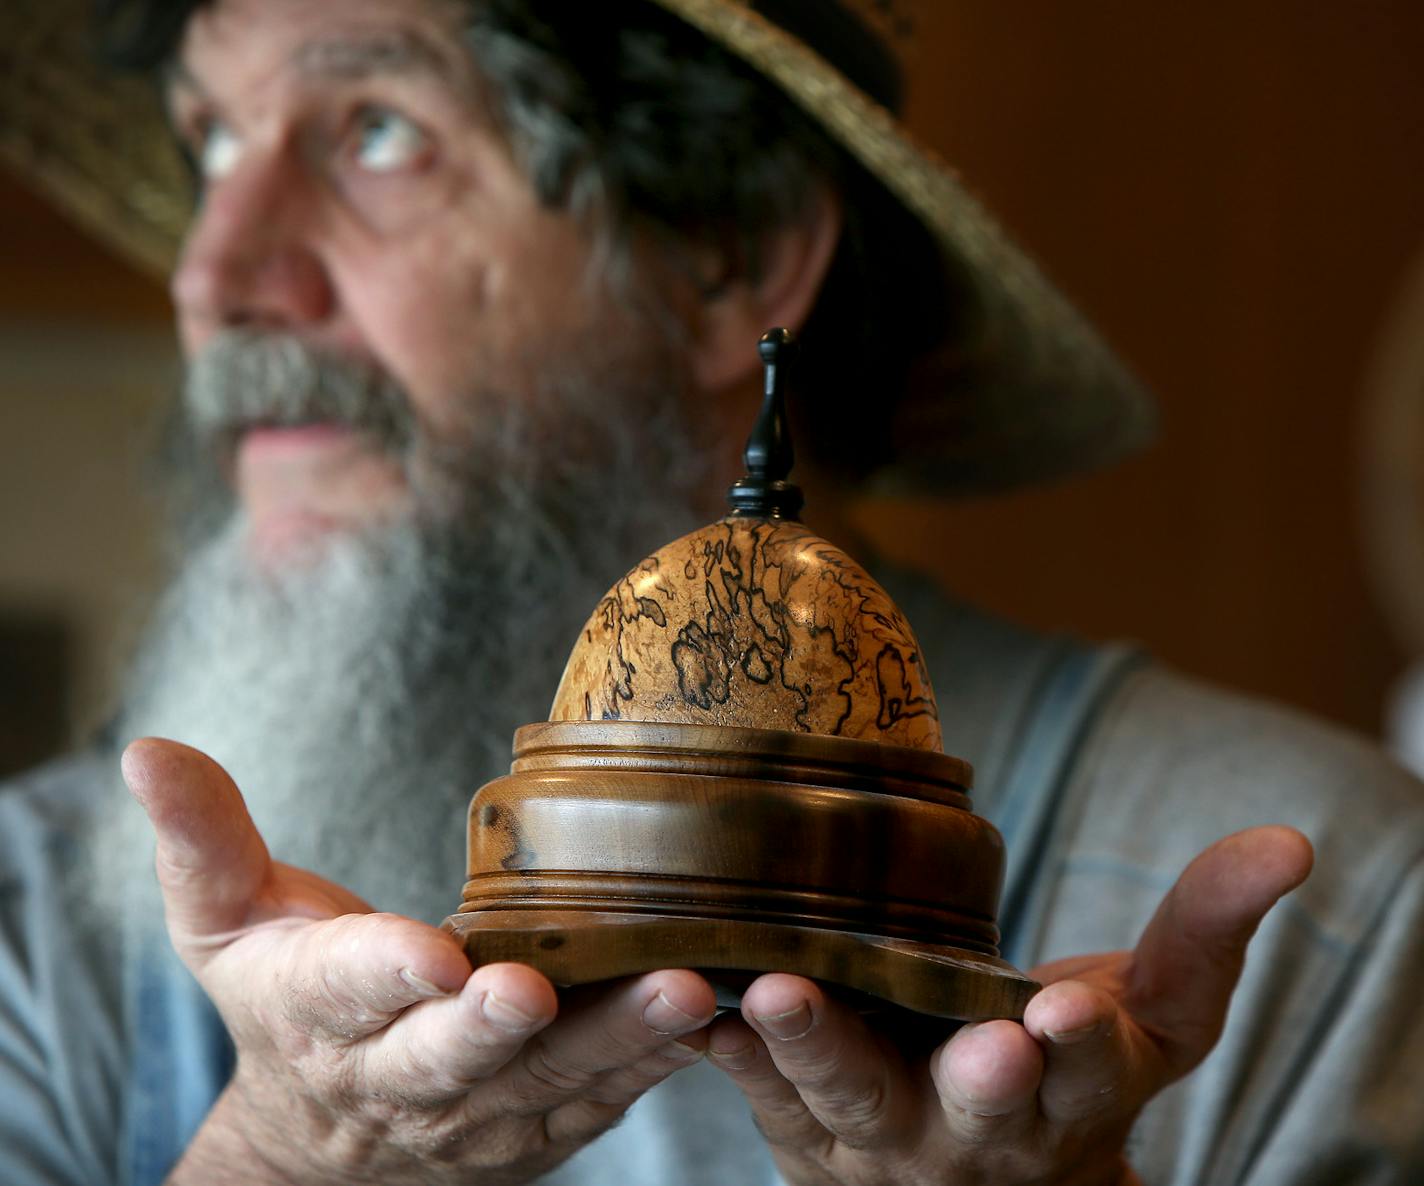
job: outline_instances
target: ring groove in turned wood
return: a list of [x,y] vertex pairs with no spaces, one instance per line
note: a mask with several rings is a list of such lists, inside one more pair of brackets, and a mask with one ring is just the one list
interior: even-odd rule
[[513,769],[572,768],[584,762],[591,766],[603,763],[611,769],[655,768],[659,761],[695,761],[702,773],[733,774],[733,767],[751,766],[755,777],[770,777],[782,767],[796,780],[796,770],[815,771],[818,779],[833,779],[832,785],[856,784],[859,789],[877,789],[888,777],[916,788],[916,796],[967,808],[974,768],[965,760],[938,752],[859,739],[741,727],[634,721],[553,721],[528,724],[515,731]]
[[560,870],[542,870],[535,874],[489,873],[470,880],[464,887],[462,911],[509,909],[530,910],[594,910],[764,922],[772,920],[798,926],[840,929],[932,944],[962,947],[989,955],[998,955],[999,932],[994,920],[913,902],[832,894],[800,887],[741,883],[722,879],[661,877],[644,874],[635,879]]

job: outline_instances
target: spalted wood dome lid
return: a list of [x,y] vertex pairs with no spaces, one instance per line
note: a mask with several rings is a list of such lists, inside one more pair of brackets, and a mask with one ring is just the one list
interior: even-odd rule
[[785,427],[783,385],[789,334],[773,330],[760,344],[767,367],[767,400],[747,448],[748,474],[729,492],[734,514],[672,542],[631,570],[599,601],[571,654],[550,713],[551,720],[617,720],[741,727],[847,737],[942,752],[938,711],[917,641],[907,621],[877,582],[855,560],[796,521],[801,493],[786,480],[793,458]]
[[636,566],[605,595],[586,624],[568,662],[550,714],[552,720],[628,720],[758,728],[849,737],[940,751],[943,743],[933,694],[912,629],[881,587],[852,558],[795,522],[732,516],[683,537]]

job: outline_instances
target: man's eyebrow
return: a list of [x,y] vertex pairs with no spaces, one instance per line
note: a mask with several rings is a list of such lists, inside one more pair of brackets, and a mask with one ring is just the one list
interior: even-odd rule
[[[423,75],[448,83],[454,80],[457,70],[450,60],[427,41],[408,32],[356,37],[347,36],[305,42],[294,51],[290,59],[299,76],[320,81],[358,81],[370,77],[396,75]],[[202,95],[206,93],[204,86],[179,57],[175,56],[161,66],[160,80],[164,90],[183,89]]]
[[358,81],[369,77],[387,75],[425,75],[443,82],[452,82],[455,72],[452,61],[426,40],[406,31],[359,37],[345,36],[333,39],[309,41],[298,47],[292,56],[292,62],[300,76],[320,80]]

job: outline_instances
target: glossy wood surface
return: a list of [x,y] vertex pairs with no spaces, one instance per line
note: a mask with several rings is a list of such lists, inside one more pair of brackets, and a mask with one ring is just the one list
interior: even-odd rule
[[881,587],[850,557],[797,522],[732,516],[672,542],[631,571],[599,602],[573,650],[550,714],[552,720],[637,720],[768,729],[866,739],[919,749],[942,750],[938,716],[930,681],[911,627]]
[[483,787],[470,805],[468,879],[460,912],[447,922],[476,963],[507,959],[530,963],[559,983],[577,984],[669,966],[795,972],[879,997],[907,1009],[960,1018],[1019,1015],[1032,984],[997,958],[996,908],[1003,875],[1003,843],[992,826],[969,810],[967,764],[944,754],[832,737],[719,727],[614,721],[541,723],[519,730],[512,773]]
[[793,972],[921,1014],[967,1021],[1022,1016],[1025,1005],[1039,986],[1001,959],[945,946],[850,932],[792,926],[777,922],[671,918],[593,911],[510,911],[459,913],[445,923],[476,962],[518,961],[536,966],[558,985],[572,986],[670,967],[687,967],[707,971],[719,990],[719,1004],[734,1005],[742,978],[724,979],[716,971]]

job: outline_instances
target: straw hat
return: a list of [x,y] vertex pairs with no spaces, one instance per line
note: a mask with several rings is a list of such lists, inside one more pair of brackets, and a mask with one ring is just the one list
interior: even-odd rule
[[[998,489],[1095,468],[1133,452],[1151,437],[1154,421],[1152,400],[1091,329],[967,192],[953,171],[827,59],[837,51],[816,50],[816,5],[831,6],[830,0],[652,0],[750,64],[820,123],[930,233],[975,309],[939,350],[919,359],[907,397],[899,400],[892,429],[894,460],[870,476],[871,489],[955,493]],[[0,154],[95,234],[156,275],[168,272],[189,215],[188,183],[150,88],[141,81],[101,73],[86,35],[86,0],[5,0],[7,37],[0,41]],[[801,38],[756,9],[814,14]]]

